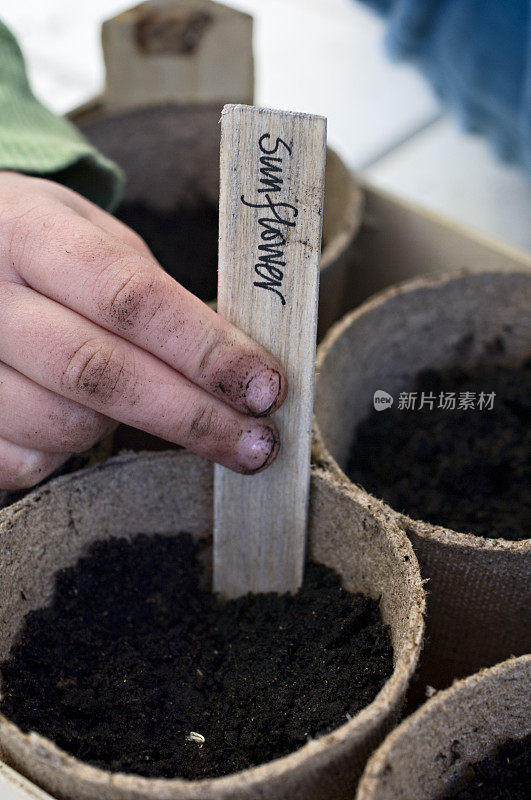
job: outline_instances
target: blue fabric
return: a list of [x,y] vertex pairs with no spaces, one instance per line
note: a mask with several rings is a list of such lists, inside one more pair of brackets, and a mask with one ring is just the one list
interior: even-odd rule
[[463,128],[485,135],[502,158],[522,164],[531,177],[531,29],[530,0],[361,0],[387,17],[386,47],[393,58],[411,60],[420,67],[444,103],[457,116]]

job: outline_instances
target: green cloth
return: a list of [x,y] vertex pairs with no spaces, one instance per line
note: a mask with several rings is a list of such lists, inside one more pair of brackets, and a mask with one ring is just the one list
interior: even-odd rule
[[30,88],[21,51],[14,37],[0,21],[0,168],[52,179],[73,189],[106,210],[113,210],[119,202],[124,182],[123,172],[87,142],[70,122],[64,118],[56,116],[36,99]]

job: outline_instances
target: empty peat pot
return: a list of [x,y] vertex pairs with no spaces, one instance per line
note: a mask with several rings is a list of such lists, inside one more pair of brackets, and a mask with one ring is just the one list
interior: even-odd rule
[[[375,392],[381,390],[397,400],[401,391],[407,392],[418,374],[427,369],[442,370],[458,366],[466,369],[488,359],[489,364],[518,366],[531,356],[531,273],[520,272],[481,272],[421,278],[383,292],[353,311],[332,328],[318,349],[316,380],[315,417],[316,432],[314,459],[346,483],[350,483],[345,473],[358,424],[370,416]],[[396,509],[396,517],[412,541],[428,590],[427,642],[421,658],[421,681],[441,689],[453,680],[510,657],[531,651],[529,608],[531,604],[531,540],[509,541],[460,532],[406,516]],[[367,502],[389,514],[391,507],[367,493]],[[458,438],[448,444],[449,451],[458,446]],[[392,475],[392,454],[387,468]]]
[[[71,119],[91,142],[124,169],[127,179],[123,204],[141,204],[161,214],[167,214],[175,210],[206,212],[213,209],[216,225],[219,191],[220,104],[168,105],[114,112],[99,106],[72,114]],[[329,148],[327,152],[320,287],[319,328],[322,334],[342,312],[345,284],[351,257],[351,246],[361,222],[362,193],[354,178],[337,154]],[[210,287],[211,294],[201,299],[214,302],[217,288],[217,231],[214,254],[208,253],[208,263],[184,264],[189,273],[181,275],[183,284],[192,290],[198,287],[195,273],[205,273],[198,286]],[[179,242],[173,239],[174,259],[179,259]],[[189,235],[198,237],[200,232],[195,224]],[[183,250],[190,259],[189,244],[183,241]],[[177,238],[186,239],[186,231],[179,229]],[[209,212],[207,222],[211,223]]]
[[469,766],[494,755],[499,747],[511,740],[522,740],[531,733],[531,711],[529,697],[529,686],[531,679],[531,655],[510,659],[455,683],[452,687],[437,694],[396,728],[370,758],[358,787],[356,800],[437,800],[466,784]]
[[[301,749],[285,757],[232,775],[209,780],[155,779],[110,772],[82,763],[36,733],[26,734],[4,717],[0,717],[0,750],[11,765],[62,800],[140,800],[148,797],[169,800],[267,800],[346,800],[351,797],[368,756],[397,721],[408,685],[417,663],[423,636],[424,595],[418,565],[409,542],[392,517],[372,508],[364,495],[355,487],[343,487],[334,477],[316,468],[312,472],[308,548],[310,558],[334,569],[341,577],[344,588],[379,599],[382,619],[389,628],[393,651],[394,671],[369,706],[332,732],[308,742]],[[0,581],[2,585],[0,623],[0,661],[6,658],[26,613],[49,603],[57,570],[73,565],[90,544],[96,540],[144,533],[174,535],[185,530],[196,540],[205,542],[203,551],[209,561],[212,524],[212,465],[186,451],[158,454],[120,455],[94,467],[56,479],[0,513]]]

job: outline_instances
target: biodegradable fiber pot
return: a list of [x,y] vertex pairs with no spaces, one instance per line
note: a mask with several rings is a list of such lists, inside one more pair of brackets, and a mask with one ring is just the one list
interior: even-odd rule
[[[4,717],[0,717],[0,750],[8,763],[62,800],[138,800],[149,798],[164,800],[294,800],[345,800],[352,797],[367,758],[397,720],[422,644],[424,599],[419,570],[411,545],[391,517],[372,509],[363,494],[354,487],[343,487],[327,473],[315,469],[312,475],[308,549],[310,557],[335,569],[342,577],[345,588],[381,599],[382,620],[389,626],[394,652],[394,672],[370,705],[332,733],[307,743],[297,752],[264,765],[218,779],[197,781],[153,779],[111,773],[83,764],[35,733],[25,734]],[[118,456],[90,469],[56,479],[0,513],[1,584],[0,613],[0,660],[5,658],[27,611],[44,605],[50,598],[56,571],[73,563],[93,540],[145,532],[172,534],[187,530],[196,540],[212,538],[212,465],[185,451],[173,453]]]
[[[350,483],[344,472],[356,427],[371,410],[374,392],[381,389],[393,395],[409,388],[414,377],[423,369],[473,365],[487,355],[497,363],[518,364],[531,354],[531,273],[520,272],[480,272],[421,278],[383,292],[344,317],[330,332],[319,347],[317,359],[315,411],[316,434],[314,456],[316,462],[329,468],[338,478]],[[394,513],[412,541],[424,579],[429,579],[427,636],[420,669],[422,681],[441,689],[453,680],[511,656],[530,652],[529,608],[531,603],[531,540],[508,541],[463,534]],[[367,494],[367,500],[389,513],[390,507]],[[502,340],[503,348],[493,350],[492,342]]]
[[531,732],[531,709],[529,699],[529,684],[531,680],[531,655],[508,660],[457,682],[450,688],[439,693],[396,728],[372,756],[368,762],[356,794],[356,800],[434,800],[457,788],[465,780],[468,766],[494,754],[498,747],[510,739],[520,740]]
[[[127,178],[124,201],[141,203],[160,212],[218,205],[220,114],[224,103],[253,104],[254,74],[252,39],[252,17],[237,10],[209,0],[160,0],[141,4],[105,22],[101,31],[106,70],[106,84],[103,96],[72,112],[69,117],[99,149],[123,167]],[[329,149],[327,156],[320,288],[319,329],[321,334],[340,316],[352,255],[350,246],[361,223],[362,191],[337,154]],[[217,274],[217,263],[209,266]]]
[[[89,140],[124,169],[127,179],[124,202],[141,202],[161,212],[168,212],[179,207],[190,209],[206,204],[217,207],[219,194],[219,126],[221,104],[187,105],[170,104],[115,112],[102,109],[71,117]],[[351,253],[350,249],[361,220],[362,193],[350,172],[336,153],[328,147],[327,154],[320,284],[319,329],[321,335],[340,316]],[[206,267],[217,272],[217,263]]]

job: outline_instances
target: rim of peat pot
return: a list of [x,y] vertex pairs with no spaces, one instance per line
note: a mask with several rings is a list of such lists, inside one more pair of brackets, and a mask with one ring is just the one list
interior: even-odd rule
[[[478,362],[500,330],[507,338],[507,353],[495,353],[491,358],[499,363],[519,363],[531,353],[531,272],[523,270],[471,269],[417,278],[386,289],[346,315],[332,327],[317,350],[315,394],[313,461],[347,485],[353,485],[342,468],[348,457],[357,424],[367,416],[375,390],[382,389],[392,394],[405,389],[421,369],[448,367],[458,361],[466,367]],[[525,624],[524,610],[531,600],[531,539],[516,541],[481,537],[410,518],[359,486],[371,504],[394,516],[412,541],[424,578],[428,578],[428,635],[420,666],[421,681],[440,689],[450,684],[452,680],[531,649],[531,635]]]
[[503,662],[457,682],[450,688],[439,692],[396,728],[370,758],[358,787],[355,800],[430,800],[456,788],[468,766],[492,754],[495,749],[510,739],[523,739],[531,730],[530,704],[525,699],[531,676],[531,654]]
[[[8,763],[51,793],[68,800],[140,800],[145,797],[160,800],[292,800],[345,800],[351,798],[368,756],[396,722],[423,643],[425,597],[418,564],[410,543],[393,518],[374,509],[357,487],[346,487],[332,476],[316,467],[312,468],[308,548],[311,557],[341,572],[346,589],[380,597],[384,623],[390,625],[394,656],[393,673],[370,704],[343,725],[286,756],[221,778],[197,780],[149,778],[99,769],[77,760],[36,732],[25,733],[0,714],[0,749]],[[53,576],[59,569],[73,564],[92,540],[148,532],[169,534],[187,530],[195,539],[211,541],[212,517],[212,464],[186,451],[133,455],[125,453],[93,467],[56,479],[0,512],[0,545],[4,554],[5,575],[0,622],[0,657],[4,659],[26,613],[45,604],[53,589]],[[21,601],[20,589],[28,600]]]
[[[314,410],[314,433],[312,457],[315,464],[331,471],[336,477],[347,485],[355,485],[344,471],[328,447],[322,431],[320,397],[327,362],[332,362],[337,358],[336,349],[347,331],[374,312],[383,309],[391,299],[412,294],[414,292],[432,289],[465,279],[481,276],[522,276],[529,284],[529,289],[531,293],[531,273],[524,270],[462,269],[453,272],[422,276],[399,283],[379,292],[344,316],[331,327],[317,349],[315,390],[316,394]],[[482,537],[469,533],[457,531],[410,517],[406,513],[396,511],[386,502],[359,486],[360,489],[386,510],[398,517],[407,532],[412,528],[421,536],[428,536],[444,544],[451,543],[465,547],[480,548],[487,550],[521,550],[523,545],[531,551],[531,538],[514,541],[510,540]],[[529,344],[529,352],[531,355],[531,338]]]

